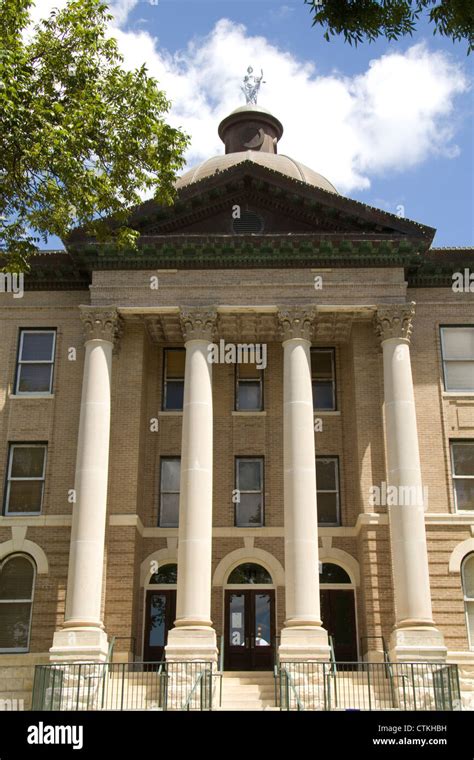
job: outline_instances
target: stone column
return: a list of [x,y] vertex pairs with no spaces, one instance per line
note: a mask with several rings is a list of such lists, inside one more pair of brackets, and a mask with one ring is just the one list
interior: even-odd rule
[[217,660],[216,635],[210,618],[211,602],[212,518],[213,482],[213,431],[212,366],[209,360],[209,345],[213,339],[216,327],[216,311],[190,311],[182,310],[181,319],[186,351],[181,460],[178,555],[177,615],[174,628],[169,632],[165,659],[173,661],[186,660],[207,660],[213,662]]
[[279,312],[279,318],[284,350],[284,418],[283,422],[284,464],[284,517],[285,541],[286,620],[281,635],[280,656],[282,660],[305,660],[328,659],[329,652],[327,633],[322,627],[320,614],[317,505],[315,455],[314,418],[312,390],[310,349],[314,314],[310,311],[291,309]]
[[116,309],[80,306],[85,336],[85,356],[75,478],[75,501],[73,508],[65,619],[63,628],[55,633],[50,655],[52,660],[105,660],[107,653],[107,638],[101,618],[101,608],[107,504],[110,425],[112,355],[114,343],[120,332],[120,322]]
[[385,423],[387,470],[387,488],[391,494],[388,502],[396,619],[390,647],[397,660],[443,659],[447,654],[442,635],[433,624],[424,513],[424,495],[421,473],[414,394],[409,348],[415,303],[379,306],[374,321],[375,331],[381,342],[383,354]]

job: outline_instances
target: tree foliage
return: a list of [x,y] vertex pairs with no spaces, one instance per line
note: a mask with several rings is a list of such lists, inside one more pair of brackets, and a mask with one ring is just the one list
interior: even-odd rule
[[184,165],[183,153],[189,138],[164,121],[171,105],[156,80],[149,76],[144,66],[134,71],[125,71],[116,41],[106,33],[111,17],[103,0],[70,0],[63,10],[53,12],[30,32],[29,0],[0,0],[0,246],[6,255],[8,270],[21,271],[28,267],[28,258],[35,251],[37,242],[54,234],[64,239],[75,225],[85,226],[101,240],[113,238],[119,245],[135,245],[136,233],[125,225],[131,209],[147,192],[163,203],[173,202],[175,173]]
[[389,40],[396,40],[405,35],[410,35],[415,31],[419,17],[426,12],[433,27],[433,34],[438,33],[455,41],[467,40],[467,52],[474,50],[474,0],[305,0],[305,4],[309,5],[313,20],[313,25],[321,25],[325,30],[324,38],[329,41],[331,35],[343,34],[346,41],[355,45],[365,41],[374,42],[379,36],[384,36]]

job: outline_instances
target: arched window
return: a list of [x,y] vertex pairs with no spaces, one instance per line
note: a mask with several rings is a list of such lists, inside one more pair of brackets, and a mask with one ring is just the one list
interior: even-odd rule
[[230,574],[228,580],[228,584],[272,584],[272,578],[268,571],[260,565],[252,563],[244,563],[235,568]]
[[14,651],[19,652],[27,652],[29,648],[32,606],[35,575],[35,565],[29,557],[19,554],[7,556],[0,564],[0,652]]
[[319,578],[320,584],[338,584],[345,583],[350,584],[351,580],[347,572],[341,567],[333,563],[323,563]]
[[152,575],[149,581],[150,584],[177,584],[177,563],[171,563],[161,566],[156,573]]
[[470,648],[474,650],[474,553],[470,553],[464,560],[462,564],[462,580],[465,606],[466,618]]

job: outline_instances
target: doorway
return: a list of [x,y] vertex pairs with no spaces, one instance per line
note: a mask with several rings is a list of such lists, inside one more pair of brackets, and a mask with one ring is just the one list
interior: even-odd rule
[[168,564],[159,569],[150,579],[149,584],[156,588],[147,588],[145,596],[145,611],[143,657],[143,662],[157,662],[164,659],[164,653],[169,631],[173,626],[176,618],[176,602],[177,564]]
[[324,563],[320,579],[320,595],[322,624],[332,638],[335,658],[339,662],[353,662],[358,660],[357,634],[355,596],[354,589],[346,587],[351,584],[350,577],[342,567],[331,563]]
[[[268,670],[273,669],[275,646],[275,589],[265,588],[265,584],[272,584],[272,578],[263,567],[249,562],[236,568],[229,576],[228,582],[233,588],[225,590],[224,661],[224,669],[233,671]],[[249,588],[249,585],[259,585],[261,588]]]

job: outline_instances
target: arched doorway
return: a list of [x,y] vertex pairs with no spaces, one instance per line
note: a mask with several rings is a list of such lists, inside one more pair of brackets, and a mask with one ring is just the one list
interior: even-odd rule
[[261,565],[248,562],[239,565],[232,570],[228,576],[225,593],[225,627],[224,666],[226,670],[271,670],[273,666],[275,642],[275,591],[270,573]]
[[358,657],[355,591],[350,576],[341,566],[334,563],[323,562],[319,576],[320,582],[321,615],[323,626],[327,631],[332,640],[335,658],[339,662],[350,662],[357,661]]
[[145,595],[145,612],[143,662],[154,662],[164,660],[164,649],[166,645],[169,629],[173,627],[176,615],[177,563],[168,563],[159,568],[149,579]]

